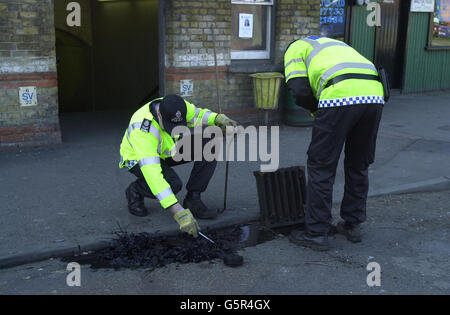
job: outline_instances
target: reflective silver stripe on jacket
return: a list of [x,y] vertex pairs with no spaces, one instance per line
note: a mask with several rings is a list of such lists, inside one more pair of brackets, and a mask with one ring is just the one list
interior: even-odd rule
[[308,70],[312,59],[324,49],[329,47],[336,46],[348,46],[347,44],[340,42],[325,42],[327,43],[320,44],[317,46],[312,50],[307,58],[306,63],[306,67]]
[[342,63],[336,65],[329,69],[322,75],[320,84],[319,89],[317,93],[317,98],[320,98],[320,96],[324,86],[329,79],[337,72],[341,70],[349,68],[364,69],[369,69],[374,71],[377,72],[376,68],[372,64],[362,63]]
[[301,39],[301,40],[306,42],[312,45],[314,49],[315,48],[317,47],[320,46],[320,43],[316,40],[311,39],[307,38],[305,38]]
[[151,133],[157,138],[160,143],[161,141],[161,136],[159,130],[152,124],[149,131]]
[[[127,138],[129,139],[131,132],[135,129],[141,128],[142,124],[142,122],[137,122],[130,125],[129,126],[127,132]],[[149,131],[151,133],[159,140],[157,141],[161,141],[161,138],[159,130],[152,124]]]
[[301,58],[297,58],[299,59],[291,59],[285,66],[286,69],[290,64],[295,63],[300,63],[305,61]]
[[158,148],[157,150],[158,154],[161,154],[161,136],[159,130],[152,124],[149,131],[157,138],[158,142]]
[[149,157],[139,160],[139,166],[142,167],[146,165],[153,165],[160,164],[160,158],[158,157]]
[[286,77],[286,80],[288,80],[291,76],[296,75],[307,75],[307,71],[294,71],[290,72]]
[[127,130],[127,140],[130,146],[133,148],[133,146],[130,141],[130,136],[131,132],[135,129],[137,129],[141,127],[142,123],[137,122],[135,123],[134,123],[130,125],[129,126]]
[[210,116],[213,113],[210,111],[206,111],[204,114],[202,121],[202,124],[206,125],[208,124],[208,120]]
[[[151,124],[149,132],[151,133],[157,138],[158,142],[158,148],[157,150],[158,154],[161,154],[161,136],[159,130],[152,124]],[[142,124],[142,122],[137,122],[130,125],[129,126],[127,130],[127,139],[131,147],[133,147],[130,141],[130,136],[131,132],[135,129],[141,128]]]
[[134,123],[130,125],[129,126],[127,130],[127,138],[129,139],[131,133],[134,129],[141,128],[142,122],[137,122],[135,123]]
[[193,120],[192,118],[189,122],[189,124],[194,124],[196,120],[197,119],[200,112],[200,109],[196,107],[195,110],[195,114],[193,118]]
[[173,193],[173,192],[171,188],[170,187],[156,195],[156,198],[160,201],[161,201],[166,198],[174,194]]

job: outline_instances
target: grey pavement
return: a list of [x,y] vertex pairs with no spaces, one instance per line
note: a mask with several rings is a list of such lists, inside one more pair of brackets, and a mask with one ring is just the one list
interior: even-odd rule
[[[113,238],[116,231],[121,230],[132,232],[170,232],[178,229],[176,222],[154,200],[147,200],[146,204],[151,210],[150,216],[143,218],[134,217],[128,214],[124,191],[128,184],[133,180],[133,176],[118,168],[119,145],[131,113],[120,112],[66,114],[61,116],[63,144],[57,147],[26,150],[19,152],[0,152],[0,203],[2,218],[0,222],[0,261],[5,258],[30,253],[69,248]],[[385,106],[377,144],[376,161],[370,170],[370,195],[376,195],[394,192],[445,189],[450,184],[450,93],[439,92],[422,95],[397,95]],[[228,198],[228,210],[215,221],[200,220],[200,227],[225,225],[257,219],[259,215],[259,207],[253,171],[259,169],[260,162],[230,162],[230,172]],[[295,128],[281,125],[280,130],[280,167],[306,165],[306,154],[311,135],[311,128]],[[206,203],[213,208],[222,208],[225,171],[225,163],[221,161],[204,197]],[[341,160],[337,173],[333,200],[339,203],[343,190],[343,169]],[[186,184],[191,166],[185,165],[174,168]],[[184,190],[177,195],[182,201]]]
[[[243,266],[236,268],[225,267],[220,260],[195,264],[172,264],[156,270],[138,269],[134,270],[122,269],[117,271],[105,269],[93,270],[87,265],[81,266],[81,287],[70,287],[65,284],[68,276],[67,264],[55,259],[4,270],[0,270],[0,294],[126,294],[239,295],[241,299],[246,295],[337,294],[371,294],[375,295],[392,294],[450,294],[450,266],[448,260],[450,253],[450,191],[433,192],[371,197],[368,201],[369,220],[362,225],[363,243],[351,244],[340,234],[330,238],[330,252],[316,252],[294,245],[281,235],[270,241],[238,251],[244,258]],[[380,267],[380,286],[368,286],[367,279],[370,273],[367,269],[369,263],[377,263]],[[185,297],[197,302],[203,298],[195,297]],[[340,208],[336,206],[333,211],[336,217]],[[173,308],[181,307],[172,303]]]

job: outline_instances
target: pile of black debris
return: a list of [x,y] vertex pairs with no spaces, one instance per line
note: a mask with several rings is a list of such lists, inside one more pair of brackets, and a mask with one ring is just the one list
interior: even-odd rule
[[202,237],[194,238],[189,235],[184,233],[180,233],[170,236],[158,235],[146,233],[134,234],[123,232],[117,234],[118,238],[114,240],[112,246],[97,252],[84,255],[80,255],[72,259],[81,264],[89,264],[93,269],[104,268],[111,268],[115,269],[126,268],[146,268],[153,269],[162,267],[172,263],[196,263],[204,261],[209,261],[226,256],[238,256],[234,254],[240,247],[240,243],[242,231],[238,226],[233,227],[220,230],[207,229],[203,232],[217,244],[213,244]]

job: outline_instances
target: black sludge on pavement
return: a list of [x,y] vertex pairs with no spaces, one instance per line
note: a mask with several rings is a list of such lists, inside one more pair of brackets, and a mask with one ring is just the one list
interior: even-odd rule
[[92,269],[107,268],[119,269],[122,268],[159,268],[172,263],[196,263],[204,261],[209,261],[218,258],[225,258],[225,256],[239,256],[234,253],[241,245],[242,229],[237,226],[220,230],[211,230],[207,229],[203,232],[217,244],[215,245],[200,236],[198,238],[194,238],[187,234],[183,233],[171,236],[155,236],[154,234],[144,233],[137,234],[119,233],[112,246],[101,251],[79,255],[74,257],[69,257],[62,259],[65,261],[76,262],[83,265],[91,265]]

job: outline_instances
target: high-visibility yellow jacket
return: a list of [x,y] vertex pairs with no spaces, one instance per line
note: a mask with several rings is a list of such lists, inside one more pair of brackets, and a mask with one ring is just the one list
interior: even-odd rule
[[[126,167],[130,169],[138,163],[147,183],[153,193],[160,202],[163,208],[167,208],[178,202],[168,183],[163,177],[160,159],[165,159],[173,156],[176,152],[176,146],[173,138],[159,126],[157,119],[155,119],[150,111],[150,105],[154,102],[162,100],[162,98],[158,98],[146,104],[136,111],[131,118],[128,129],[125,132],[120,148],[121,160],[119,164],[120,168]],[[185,100],[187,108],[186,120],[189,128],[202,125],[214,125],[217,114],[207,109],[201,109]]]
[[311,36],[291,43],[285,53],[284,60],[286,82],[294,78],[307,77],[314,94],[319,101],[318,108],[348,105],[363,103],[380,103],[384,104],[384,94],[381,82],[374,80],[352,79],[344,80],[328,87],[325,86],[329,80],[343,74],[361,74],[378,75],[377,69],[371,62],[346,43],[331,38]]

